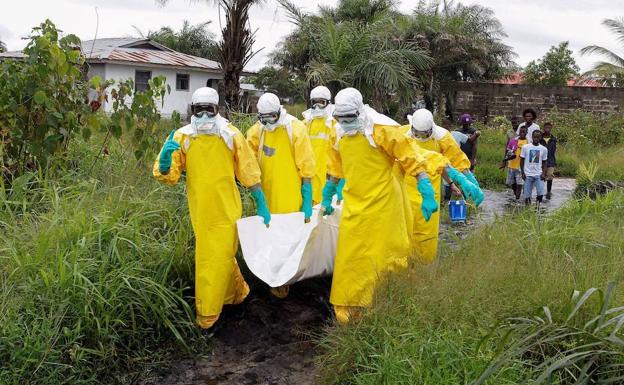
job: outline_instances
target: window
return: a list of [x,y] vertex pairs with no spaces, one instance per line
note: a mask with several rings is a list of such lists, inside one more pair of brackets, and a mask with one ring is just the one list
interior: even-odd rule
[[176,90],[183,91],[188,91],[189,89],[189,75],[187,74],[176,74]]
[[215,86],[217,85],[218,81],[217,79],[208,79],[206,83],[206,86],[212,88],[216,88]]
[[145,91],[149,88],[149,83],[148,83],[151,78],[152,73],[150,72],[152,71],[137,71],[139,70],[135,71],[135,91]]

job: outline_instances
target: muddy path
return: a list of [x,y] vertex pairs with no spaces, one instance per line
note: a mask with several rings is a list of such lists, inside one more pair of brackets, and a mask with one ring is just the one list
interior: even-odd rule
[[[206,354],[176,362],[167,372],[143,381],[144,385],[313,385],[316,378],[315,358],[319,350],[315,342],[325,327],[333,322],[331,307],[328,301],[331,279],[312,279],[293,285],[288,297],[282,300],[271,297],[265,285],[256,282],[251,295],[241,306],[225,308],[220,325],[212,337],[212,345]],[[507,214],[523,209],[523,205],[516,204],[510,191],[497,192],[485,190],[486,198],[479,212],[470,214],[467,224],[453,225],[442,219],[441,236],[443,242],[455,244],[480,225],[494,220],[498,216]],[[574,179],[556,179],[553,188],[553,198],[542,205],[541,211],[549,212],[563,205],[572,195],[576,185]]]

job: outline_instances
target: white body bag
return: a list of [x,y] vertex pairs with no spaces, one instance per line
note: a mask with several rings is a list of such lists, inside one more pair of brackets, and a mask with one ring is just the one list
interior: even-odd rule
[[320,205],[313,207],[313,212],[309,223],[304,223],[304,214],[301,212],[285,214],[272,214],[269,228],[264,225],[262,218],[258,216],[243,218],[237,221],[238,234],[244,259],[251,272],[271,287],[278,287],[291,284],[309,278],[330,275],[333,271],[338,235],[338,230],[343,206],[334,206],[335,210],[332,215],[324,216],[320,215]]

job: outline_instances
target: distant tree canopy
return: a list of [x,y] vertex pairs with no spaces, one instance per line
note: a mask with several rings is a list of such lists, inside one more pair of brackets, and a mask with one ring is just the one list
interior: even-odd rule
[[552,46],[548,52],[540,59],[536,61],[531,61],[526,67],[524,71],[525,83],[530,84],[537,84],[555,86],[565,86],[569,80],[572,80],[578,77],[580,69],[573,56],[573,52],[569,48],[569,42],[562,42],[557,46]]
[[[596,55],[600,56],[605,60],[596,63],[591,70],[583,74],[584,77],[592,80],[597,81],[606,86],[624,87],[624,56],[601,46],[595,45],[591,45],[581,49],[581,54],[586,55]],[[602,22],[603,26],[607,27],[612,33],[622,49],[624,49],[624,17],[617,19],[606,19]]]
[[301,79],[286,69],[267,66],[261,69],[253,76],[246,77],[244,81],[252,84],[257,88],[265,91],[274,93],[282,97],[290,97],[296,102],[303,102],[305,99],[305,82]]
[[5,43],[4,42],[0,40],[0,53],[3,52],[5,52],[7,48]]
[[178,32],[167,26],[162,27],[158,30],[148,32],[146,37],[171,49],[187,54],[213,60],[218,60],[219,56],[217,43],[215,40],[215,35],[207,29],[210,22],[201,23],[194,25],[185,20],[181,29]]
[[500,40],[506,36],[492,10],[478,5],[465,6],[451,1],[421,1],[413,13],[408,15],[399,12],[394,0],[340,0],[335,7],[321,6],[315,14],[304,14],[291,0],[279,0],[296,26],[295,30],[283,40],[272,54],[272,63],[288,70],[305,80],[309,87],[324,83],[334,91],[347,86],[353,86],[361,90],[368,102],[389,113],[396,113],[396,105],[409,106],[419,96],[423,97],[430,109],[443,94],[442,85],[446,81],[495,79],[510,73],[515,67],[513,50]]

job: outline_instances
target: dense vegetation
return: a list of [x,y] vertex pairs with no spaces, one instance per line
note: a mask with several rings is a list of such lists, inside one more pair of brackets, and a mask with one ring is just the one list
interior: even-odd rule
[[[504,327],[494,328],[499,323],[514,322],[513,316],[540,322],[532,316],[539,316],[548,325],[548,317],[541,308],[547,305],[556,329],[572,332],[582,330],[587,321],[601,314],[602,301],[594,295],[583,308],[582,314],[566,321],[574,305],[569,300],[574,290],[582,292],[591,288],[606,290],[609,282],[619,283],[611,296],[610,307],[623,306],[624,291],[622,270],[624,242],[622,237],[624,193],[618,191],[594,201],[586,199],[570,202],[566,207],[550,217],[543,218],[530,211],[499,220],[482,228],[461,244],[460,249],[445,254],[439,266],[429,267],[415,265],[406,271],[391,277],[378,292],[374,310],[359,324],[334,329],[324,340],[328,352],[323,358],[324,384],[469,384],[480,376],[499,353],[498,348],[512,348],[519,339],[530,338],[528,333],[506,335]],[[588,333],[587,337],[553,340],[542,334],[542,340],[520,355],[510,354],[488,383],[495,384],[517,384],[528,378],[537,378],[545,368],[538,367],[546,358],[565,363],[567,355],[592,348],[585,345],[596,341],[594,355],[607,347],[615,352],[606,359],[595,360],[586,368],[594,380],[620,377],[624,360],[623,332],[615,319],[603,332],[608,336],[611,331],[620,329],[610,343]],[[547,383],[573,384],[566,370],[552,374]],[[569,374],[578,378],[585,363],[568,366]],[[500,333],[484,343],[482,339],[491,333]],[[615,309],[607,319],[620,314]]]

